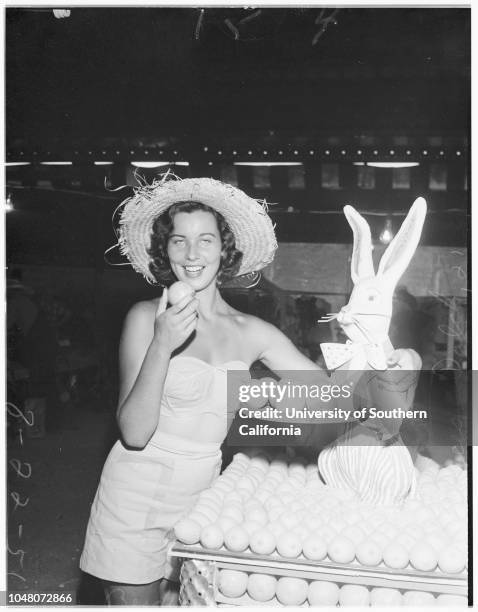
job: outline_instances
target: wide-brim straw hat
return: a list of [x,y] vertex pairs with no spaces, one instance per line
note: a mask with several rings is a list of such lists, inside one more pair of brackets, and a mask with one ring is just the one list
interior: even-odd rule
[[267,212],[267,203],[252,198],[238,188],[211,178],[197,178],[181,179],[169,173],[151,184],[140,185],[134,189],[134,195],[123,202],[119,228],[119,246],[121,253],[128,258],[133,268],[152,283],[157,282],[149,268],[151,257],[148,253],[151,243],[152,226],[156,218],[175,203],[187,201],[199,202],[212,208],[223,216],[235,237],[236,248],[244,254],[237,276],[246,275],[259,271],[272,262],[277,245],[273,224]]

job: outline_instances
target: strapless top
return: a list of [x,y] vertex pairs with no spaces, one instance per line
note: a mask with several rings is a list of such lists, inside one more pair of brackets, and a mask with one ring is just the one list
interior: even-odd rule
[[249,367],[246,363],[240,360],[231,360],[218,365],[213,365],[199,358],[186,355],[179,355],[171,358],[163,390],[158,430],[182,437],[211,442],[222,442],[228,431],[228,414],[231,421],[237,405],[232,405],[231,388],[228,395],[228,372],[234,370],[241,370],[241,376],[248,375]]

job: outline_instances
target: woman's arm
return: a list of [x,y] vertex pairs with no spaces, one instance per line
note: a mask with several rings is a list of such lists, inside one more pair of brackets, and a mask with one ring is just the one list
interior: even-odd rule
[[157,306],[152,302],[140,302],[131,309],[126,318],[121,338],[119,358],[120,366],[120,385],[117,420],[124,441],[128,446],[143,448],[152,436],[158,424],[164,383],[168,370],[171,353],[185,342],[196,326],[196,313],[197,301],[188,296],[175,306],[166,311],[167,297],[165,290]]
[[[351,384],[352,391],[363,373],[339,371],[329,374],[300,352],[284,333],[273,325],[255,317],[250,317],[248,324],[248,338],[257,356],[257,360],[261,361],[271,370],[283,379],[290,379],[299,384],[319,386],[326,385],[330,386]],[[335,407],[345,410],[354,411],[354,402],[353,391],[349,397],[340,397],[335,400],[310,399],[307,404],[311,410],[329,410]],[[321,419],[309,418],[299,419],[303,423],[320,423]],[[344,418],[328,419],[322,421],[329,423],[344,422]],[[294,422],[294,419],[289,419],[285,417],[277,420],[285,422]],[[266,420],[276,420],[272,417]]]
[[[274,326],[252,316],[249,323],[250,333],[261,361],[270,369],[280,376],[288,376],[299,383],[319,385],[351,385],[353,391],[350,397],[340,397],[335,403],[314,399],[307,405],[313,410],[328,410],[336,405],[344,410],[352,410],[371,406],[371,400],[377,402],[374,407],[379,408],[397,407],[401,402],[404,409],[408,408],[413,400],[417,377],[408,386],[406,406],[403,406],[402,377],[398,371],[387,371],[384,375],[390,383],[384,388],[376,372],[338,370],[329,375],[316,364],[302,354],[286,336]],[[402,372],[406,371],[410,374],[421,368],[421,360],[414,350],[398,349],[389,356],[388,361],[389,366],[399,364]],[[326,422],[344,422],[343,419],[334,420],[326,418]]]

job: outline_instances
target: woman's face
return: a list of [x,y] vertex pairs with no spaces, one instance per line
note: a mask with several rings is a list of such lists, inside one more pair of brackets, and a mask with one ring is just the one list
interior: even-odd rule
[[215,281],[221,262],[222,243],[220,234],[215,217],[212,213],[199,210],[191,212],[179,212],[174,215],[173,228],[168,241],[168,254],[172,270],[178,280],[186,282],[196,291],[201,291]]

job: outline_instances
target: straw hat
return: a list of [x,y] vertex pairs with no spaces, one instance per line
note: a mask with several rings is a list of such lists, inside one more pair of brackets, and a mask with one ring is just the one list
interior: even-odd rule
[[157,282],[149,269],[151,258],[148,253],[150,247],[152,227],[155,219],[175,203],[185,201],[195,201],[211,207],[224,217],[235,237],[236,248],[244,254],[237,276],[253,273],[267,266],[273,259],[277,244],[272,222],[267,213],[266,204],[249,197],[242,191],[230,185],[211,178],[199,178],[181,179],[171,174],[166,174],[161,180],[135,188],[135,194],[122,203],[123,209],[120,216],[119,245],[121,253],[127,257],[136,271],[141,273],[149,282]]

